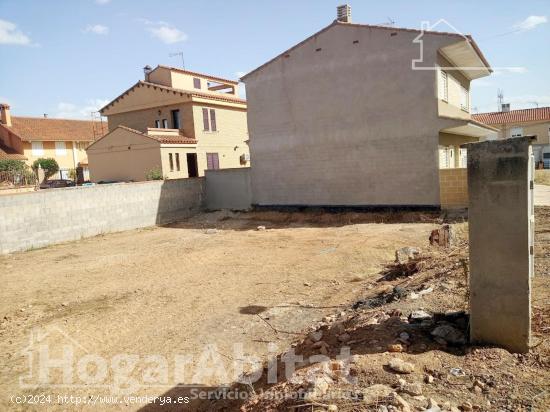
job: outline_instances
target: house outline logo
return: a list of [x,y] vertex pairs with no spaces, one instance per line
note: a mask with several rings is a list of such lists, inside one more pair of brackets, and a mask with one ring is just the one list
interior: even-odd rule
[[[21,388],[34,388],[41,383],[36,379],[40,374],[39,367],[35,368],[36,364],[40,365],[39,361],[41,348],[48,347],[47,340],[55,334],[59,334],[65,342],[64,349],[69,347],[71,356],[72,357],[74,348],[78,348],[87,354],[91,353],[85,347],[59,327],[54,325],[43,328],[36,328],[32,329],[29,338],[29,344],[21,350],[22,356],[26,356],[28,365],[27,374],[19,376],[19,383]],[[49,385],[52,386],[71,386],[65,384],[63,385]]]

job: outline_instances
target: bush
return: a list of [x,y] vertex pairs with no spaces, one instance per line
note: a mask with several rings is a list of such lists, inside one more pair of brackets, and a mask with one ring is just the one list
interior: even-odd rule
[[25,171],[26,167],[25,161],[17,160],[5,159],[7,160],[0,160],[0,172],[21,172]]
[[148,171],[146,175],[146,179],[149,180],[163,180],[163,177],[161,168],[157,166],[157,167],[154,168]]
[[56,160],[52,158],[38,158],[33,164],[33,170],[37,170],[39,166],[44,170],[45,175],[45,179],[47,179],[54,174],[59,171],[59,166]]

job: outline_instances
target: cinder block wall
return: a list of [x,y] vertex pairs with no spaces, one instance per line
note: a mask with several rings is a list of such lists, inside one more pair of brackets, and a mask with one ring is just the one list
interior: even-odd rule
[[173,222],[198,212],[202,209],[204,178],[103,185],[62,189],[55,189],[5,196],[0,196],[0,253],[7,253],[41,247],[61,242],[75,240],[104,233],[120,231]]
[[467,170],[466,168],[455,168],[453,169],[440,169],[439,173],[440,195],[440,200],[441,208],[445,209],[460,208],[464,208],[468,207],[468,200],[469,198],[468,193]]
[[205,205],[208,210],[226,209],[237,210],[245,210],[250,209],[252,202],[252,198],[250,180],[250,168],[234,168],[236,169],[206,170],[205,175],[206,182],[205,187]]

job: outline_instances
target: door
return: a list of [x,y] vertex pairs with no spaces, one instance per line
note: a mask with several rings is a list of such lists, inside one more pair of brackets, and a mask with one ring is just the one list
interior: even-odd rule
[[187,160],[188,176],[191,177],[198,177],[197,155],[196,153],[188,153],[186,154]]
[[171,111],[172,121],[172,128],[175,129],[180,129],[180,111],[178,110],[173,110]]

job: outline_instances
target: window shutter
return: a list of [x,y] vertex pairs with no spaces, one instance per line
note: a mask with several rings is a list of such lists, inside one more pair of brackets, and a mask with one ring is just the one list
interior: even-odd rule
[[213,131],[217,131],[216,118],[216,113],[214,109],[210,109],[210,113],[211,129]]
[[203,116],[203,126],[205,131],[209,131],[210,130],[209,125],[208,109],[207,108],[203,108],[202,110]]
[[194,88],[199,89],[201,89],[201,80],[198,78],[193,78],[193,80]]
[[214,153],[213,156],[213,168],[215,169],[219,169],[219,160],[218,153]]
[[206,154],[207,158],[207,169],[210,170],[213,168],[212,157],[213,156],[209,153]]

